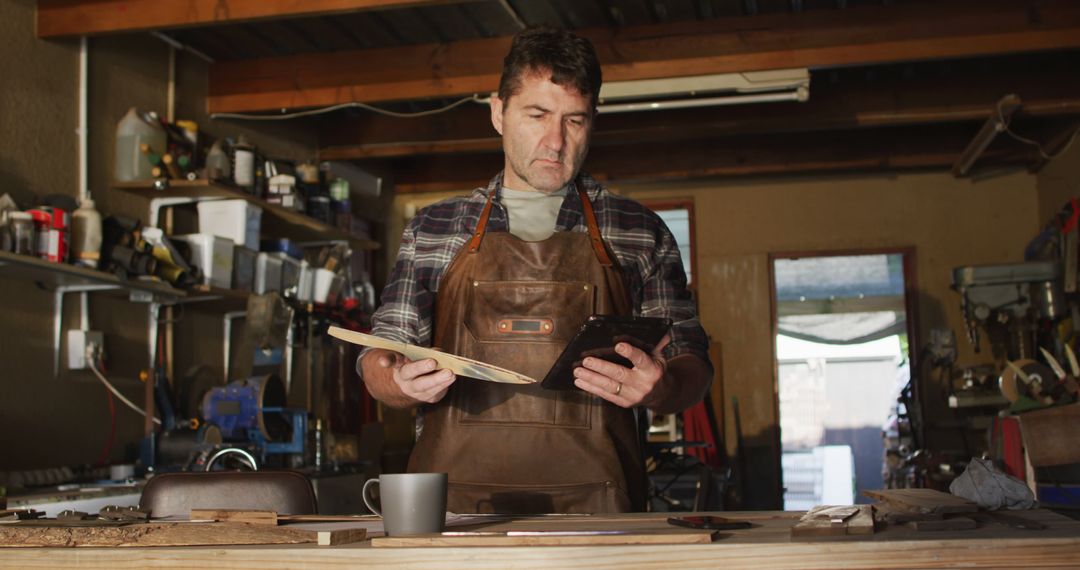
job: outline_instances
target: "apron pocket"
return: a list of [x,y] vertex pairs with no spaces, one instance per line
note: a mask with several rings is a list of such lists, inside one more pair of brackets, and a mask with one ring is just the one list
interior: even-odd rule
[[613,482],[607,481],[565,484],[529,485],[510,485],[456,482],[450,481],[448,489],[448,510],[457,513],[501,513],[524,514],[561,513],[601,513],[628,512],[632,509],[628,495]]
[[[595,287],[585,282],[549,281],[487,281],[473,280],[467,296],[465,353],[474,359],[512,370],[539,380],[546,374],[566,345],[594,309]],[[466,380],[458,383],[452,391],[455,406],[460,412],[459,421],[465,424],[501,424],[525,426],[586,428],[590,426],[591,400],[587,393],[574,391],[565,392],[544,390],[537,385],[521,386]],[[528,330],[532,324],[536,330]]]

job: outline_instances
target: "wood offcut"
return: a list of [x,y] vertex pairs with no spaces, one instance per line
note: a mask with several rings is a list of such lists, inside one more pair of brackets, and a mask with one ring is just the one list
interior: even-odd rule
[[833,506],[816,506],[806,513],[791,529],[791,537],[821,537],[855,535],[873,535],[874,529],[873,509],[871,505]]
[[979,509],[977,504],[967,499],[931,489],[891,489],[889,490],[865,490],[863,494],[884,504],[895,510],[919,513],[932,513],[944,515],[951,513],[966,513],[977,512]]

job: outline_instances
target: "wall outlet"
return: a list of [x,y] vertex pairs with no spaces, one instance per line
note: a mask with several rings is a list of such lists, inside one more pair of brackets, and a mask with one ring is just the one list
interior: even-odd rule
[[89,369],[89,364],[87,360],[87,345],[96,345],[98,353],[103,353],[104,349],[104,337],[102,332],[96,331],[68,330],[67,337],[68,356],[67,360],[69,370],[78,370]]

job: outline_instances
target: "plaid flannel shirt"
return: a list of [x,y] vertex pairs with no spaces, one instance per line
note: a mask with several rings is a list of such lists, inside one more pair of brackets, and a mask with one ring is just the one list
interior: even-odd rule
[[[667,358],[684,353],[693,353],[708,361],[706,336],[700,325],[695,305],[686,286],[686,277],[675,240],[659,216],[636,201],[610,193],[584,171],[571,184],[556,220],[556,231],[588,232],[575,184],[580,185],[591,199],[603,239],[614,252],[626,281],[635,316],[669,317],[673,321],[672,340],[664,353]],[[485,188],[478,188],[470,196],[450,198],[419,210],[404,232],[395,266],[382,293],[380,307],[374,312],[372,335],[420,346],[431,346],[436,296],[442,276],[454,257],[471,237],[489,193],[496,193],[487,228],[489,232],[508,231],[508,215],[499,201],[503,175],[499,172]]]

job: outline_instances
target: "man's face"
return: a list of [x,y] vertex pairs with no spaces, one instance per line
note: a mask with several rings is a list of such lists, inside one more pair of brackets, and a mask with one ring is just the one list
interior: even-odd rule
[[494,96],[491,101],[492,122],[496,130],[502,135],[505,159],[504,185],[515,190],[528,190],[549,193],[559,190],[574,178],[581,167],[587,153],[593,118],[593,109],[589,97],[573,89],[550,82],[550,73],[528,73],[522,77],[519,91],[504,101]]

